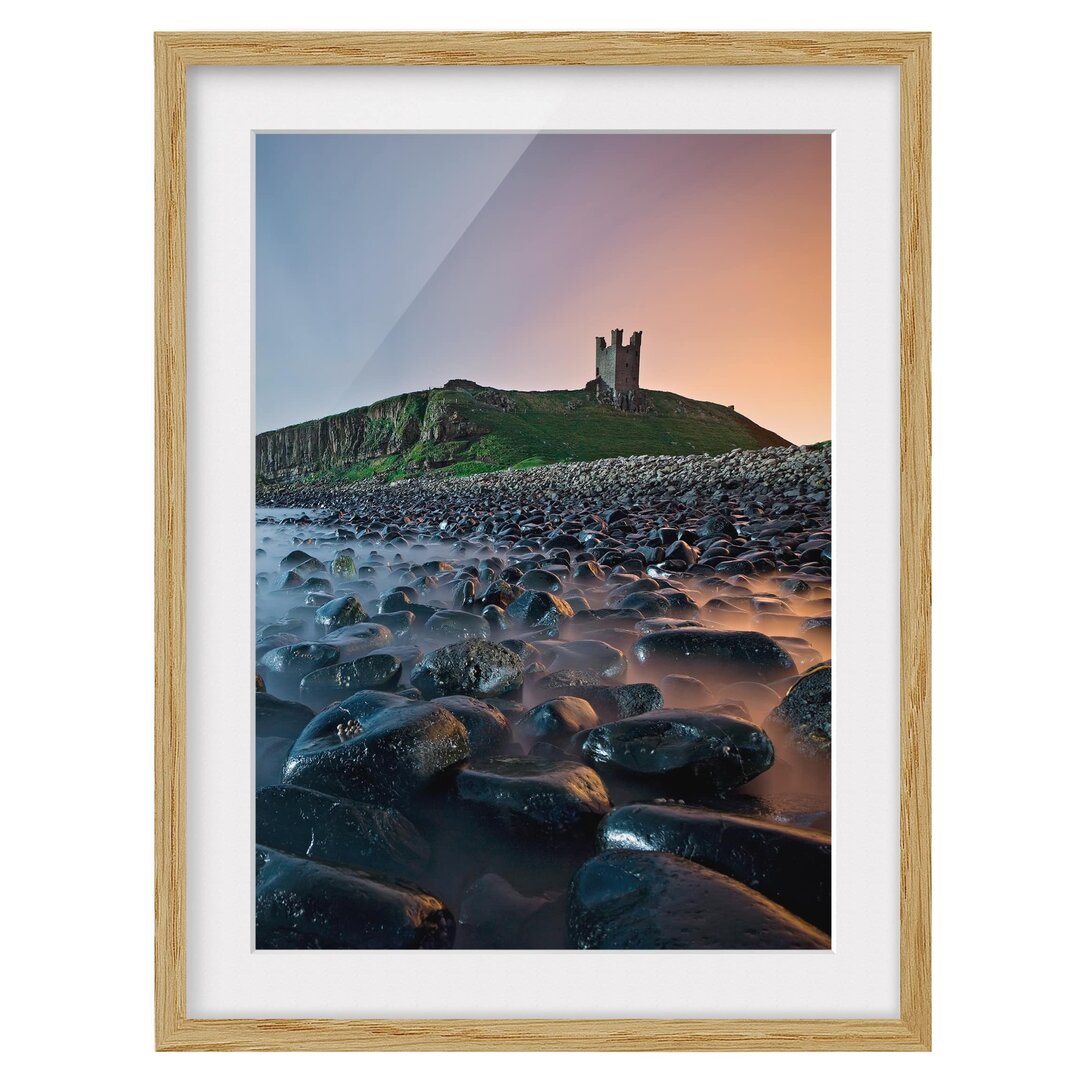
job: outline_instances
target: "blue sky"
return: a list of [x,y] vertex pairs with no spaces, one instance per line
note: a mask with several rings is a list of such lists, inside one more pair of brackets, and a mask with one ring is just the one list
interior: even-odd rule
[[581,386],[592,374],[594,338],[616,326],[643,331],[642,384],[730,404],[764,425],[800,441],[829,437],[829,149],[827,136],[440,133],[436,134],[259,134],[256,139],[256,400],[258,431],[310,419],[458,377],[505,388],[536,389]]

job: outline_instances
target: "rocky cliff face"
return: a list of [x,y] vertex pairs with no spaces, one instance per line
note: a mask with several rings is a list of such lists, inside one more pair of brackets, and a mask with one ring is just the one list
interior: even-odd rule
[[466,418],[450,399],[436,390],[402,395],[342,413],[256,435],[256,474],[262,480],[284,480],[396,454],[405,454],[423,443],[444,443],[475,438],[487,433],[488,429]]
[[442,387],[401,395],[349,411],[257,435],[256,466],[260,490],[298,483],[373,479],[386,483],[443,468],[459,475],[471,475],[516,466],[525,468],[557,461],[587,461],[620,456],[725,453],[732,449],[788,445],[786,440],[736,412],[732,406],[689,399],[669,392],[635,390],[643,405],[640,411],[597,400],[595,384],[580,390],[520,391],[484,387],[465,379],[452,379]]

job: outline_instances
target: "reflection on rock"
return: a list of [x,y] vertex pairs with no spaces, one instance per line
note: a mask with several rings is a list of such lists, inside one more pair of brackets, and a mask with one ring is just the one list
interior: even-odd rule
[[617,808],[602,821],[598,836],[600,849],[668,852],[685,857],[728,875],[753,888],[826,932],[831,930],[831,841],[827,836],[811,830],[689,806],[666,804],[636,804]]
[[441,901],[410,885],[358,870],[335,867],[261,847],[256,862],[255,923],[257,948],[290,949],[417,949],[450,948],[454,942],[455,918]]
[[612,850],[587,861],[575,875],[571,888],[569,921],[571,942],[575,948],[634,949],[829,949],[829,937],[741,882],[675,855]]

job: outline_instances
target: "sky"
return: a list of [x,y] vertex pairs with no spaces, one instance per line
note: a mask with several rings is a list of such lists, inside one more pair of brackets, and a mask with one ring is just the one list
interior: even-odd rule
[[264,431],[462,378],[505,389],[558,389],[583,386],[595,373],[595,338],[617,328],[642,331],[641,385],[727,405],[797,444],[830,438],[831,303],[830,146],[829,135],[628,133],[257,134],[256,138],[256,430]]

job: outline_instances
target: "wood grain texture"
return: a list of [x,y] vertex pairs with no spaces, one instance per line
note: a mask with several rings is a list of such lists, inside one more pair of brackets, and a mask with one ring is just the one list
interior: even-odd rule
[[[930,34],[927,33],[603,33],[354,34],[350,33],[169,33],[155,35],[156,514],[155,655],[155,1012],[157,1048],[164,1050],[634,1050],[927,1050],[930,1041]],[[900,513],[901,594],[900,1017],[892,1020],[629,1019],[611,1020],[456,1020],[191,1019],[186,1011],[185,876],[185,324],[185,84],[189,64],[265,65],[448,64],[720,64],[893,64],[900,69]]]
[[569,32],[443,33],[204,33],[180,32],[157,35],[184,64],[270,65],[508,65],[654,65],[713,64],[736,65],[789,64],[903,64],[928,36],[915,33],[573,33]]
[[185,65],[160,37],[155,42],[155,553],[155,1000],[159,1045],[165,1029],[186,1015],[186,974],[185,789],[186,765],[185,735],[186,647],[185,606],[186,405],[185,328],[186,292],[185,228],[186,156]]
[[901,688],[900,719],[900,894],[901,1014],[928,1049],[931,1041],[931,904],[930,657],[931,635],[931,470],[930,351],[931,329],[930,255],[930,43],[928,34],[900,68],[900,576],[900,666]]

